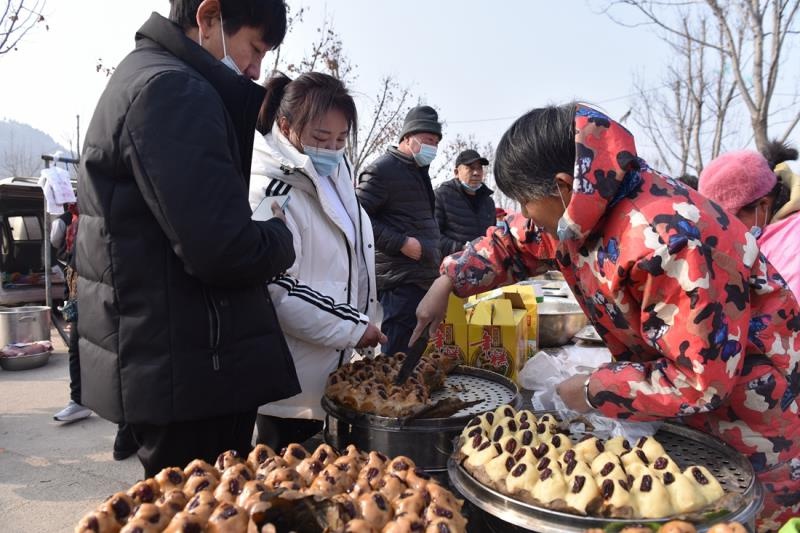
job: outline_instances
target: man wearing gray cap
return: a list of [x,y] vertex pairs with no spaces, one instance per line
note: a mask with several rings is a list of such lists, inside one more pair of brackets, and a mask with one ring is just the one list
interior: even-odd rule
[[388,354],[406,351],[411,334],[416,324],[416,307],[437,275],[441,258],[439,243],[440,235],[434,213],[435,197],[430,181],[429,167],[436,155],[443,131],[436,112],[431,106],[419,106],[410,110],[405,119],[397,147],[393,146],[360,174],[357,195],[362,205],[371,218],[375,235],[377,288],[384,315],[381,329],[388,339],[381,352]]

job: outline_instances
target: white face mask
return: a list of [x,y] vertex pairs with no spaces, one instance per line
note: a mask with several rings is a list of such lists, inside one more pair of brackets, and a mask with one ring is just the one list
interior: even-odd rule
[[[758,219],[759,209],[757,205],[755,208],[755,225],[750,228],[750,233],[757,239],[762,235],[763,231],[762,227],[758,225]],[[765,219],[765,225],[766,223],[766,217]]]
[[[244,75],[235,62],[232,57],[227,54],[226,43],[225,35],[223,27],[223,21],[222,16],[220,11],[220,25],[223,49],[223,53],[224,57],[220,61],[225,65],[232,70],[237,74],[241,76]],[[199,39],[198,43],[202,48],[202,31],[198,26]]]
[[225,35],[223,27],[223,21],[222,16],[220,11],[220,25],[224,57],[220,61],[227,66],[237,74],[241,76],[243,73],[230,55],[227,54],[226,43]]
[[560,190],[557,185],[557,191],[560,199],[564,208],[564,213],[560,219],[558,220],[556,232],[558,240],[562,242],[571,239],[572,233],[569,227],[569,224],[565,217],[566,215],[567,206]]

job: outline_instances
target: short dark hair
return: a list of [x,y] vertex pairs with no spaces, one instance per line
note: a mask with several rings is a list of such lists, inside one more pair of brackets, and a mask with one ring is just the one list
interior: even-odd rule
[[530,111],[515,121],[502,137],[498,145],[495,156],[494,171],[496,184],[505,195],[522,203],[555,194],[556,190],[555,175],[561,172],[574,176],[575,158],[576,154],[574,125],[576,106],[575,102],[564,105],[543,107]]
[[[262,32],[262,41],[274,49],[281,45],[285,37],[287,29],[287,7],[284,0],[219,0],[222,12],[224,32],[228,35],[233,35],[245,26],[260,28]],[[203,0],[170,0],[171,7],[168,19],[187,30],[197,27],[196,19],[197,11]]]
[[698,188],[698,177],[694,175],[687,174],[683,174],[676,179],[692,189],[697,190]]
[[286,117],[292,129],[301,133],[315,117],[320,117],[332,109],[340,110],[345,116],[352,135],[357,130],[357,110],[353,99],[341,80],[327,74],[317,72],[303,73],[293,81],[283,73],[277,73],[268,79],[265,84],[267,92],[259,114],[257,129],[263,134],[269,133],[277,119],[281,117]]

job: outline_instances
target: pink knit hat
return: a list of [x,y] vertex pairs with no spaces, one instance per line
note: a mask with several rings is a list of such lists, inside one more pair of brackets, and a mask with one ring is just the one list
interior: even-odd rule
[[757,152],[744,150],[726,153],[711,161],[703,170],[699,178],[698,191],[708,198],[714,201],[730,212],[735,214],[739,209],[767,195],[774,187],[778,179],[765,158]]

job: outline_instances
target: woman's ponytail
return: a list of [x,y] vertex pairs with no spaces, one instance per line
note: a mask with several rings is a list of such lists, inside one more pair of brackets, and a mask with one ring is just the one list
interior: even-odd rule
[[265,83],[265,87],[267,92],[261,107],[258,118],[256,127],[259,132],[264,135],[271,131],[274,124],[278,117],[278,112],[287,87],[292,80],[283,73],[275,72]]

